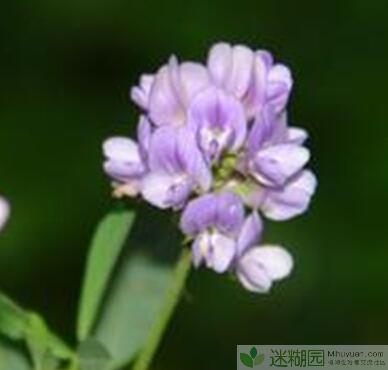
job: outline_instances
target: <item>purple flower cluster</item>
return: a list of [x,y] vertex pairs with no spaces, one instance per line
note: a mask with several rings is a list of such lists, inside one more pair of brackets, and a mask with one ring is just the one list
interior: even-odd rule
[[180,228],[192,241],[193,263],[197,267],[203,264],[219,273],[233,271],[246,289],[256,292],[268,292],[273,282],[289,275],[293,264],[292,256],[281,246],[260,245],[263,228],[261,216],[278,221],[290,219],[306,211],[317,184],[315,176],[305,168],[310,156],[308,149],[303,146],[308,136],[304,129],[288,126],[286,109],[293,83],[290,71],[286,66],[274,62],[272,55],[264,50],[254,51],[244,46],[219,43],[210,48],[206,66],[192,61],[180,63],[174,56],[154,74],[141,76],[139,85],[131,89],[131,98],[142,110],[138,125],[137,142],[128,138],[112,137],[103,144],[105,172],[112,178],[116,196],[139,196],[158,208],[182,211]]

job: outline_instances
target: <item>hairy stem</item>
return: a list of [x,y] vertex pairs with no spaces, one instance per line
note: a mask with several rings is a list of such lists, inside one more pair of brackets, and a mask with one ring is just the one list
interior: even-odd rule
[[179,300],[190,270],[191,262],[191,252],[185,247],[178,260],[173,274],[171,283],[166,294],[162,309],[156,323],[152,329],[148,339],[144,347],[140,353],[133,367],[133,370],[147,370],[151,364],[153,358],[161,341],[170,319]]

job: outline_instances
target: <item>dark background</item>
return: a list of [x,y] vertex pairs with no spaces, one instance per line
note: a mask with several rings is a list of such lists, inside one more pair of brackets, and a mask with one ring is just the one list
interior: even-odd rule
[[268,225],[265,239],[286,245],[296,257],[296,267],[292,278],[276,286],[270,295],[250,295],[232,281],[203,270],[192,274],[184,299],[171,324],[156,360],[155,369],[234,369],[236,344],[386,344],[388,336],[388,268],[388,236],[386,228],[388,193],[388,124],[386,118],[388,74],[388,5],[385,0],[277,1],[207,1],[197,2],[104,1],[1,0],[0,8],[0,192],[12,202],[12,218],[0,238],[0,288],[25,306],[40,311],[54,328],[72,344],[80,281],[89,241],[96,223],[112,205],[109,183],[101,171],[101,143],[107,136],[132,133],[136,120],[136,109],[128,100],[128,88],[136,83],[140,73],[154,71],[174,52],[182,59],[204,59],[211,44],[222,40],[234,43],[244,43],[254,48],[267,48],[292,68],[296,82],[291,104],[291,121],[308,129],[313,157],[312,165],[319,178],[319,188],[308,214],[290,222]]

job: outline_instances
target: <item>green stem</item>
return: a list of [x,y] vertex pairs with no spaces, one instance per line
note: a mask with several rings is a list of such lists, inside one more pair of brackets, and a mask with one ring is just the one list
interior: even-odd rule
[[133,370],[147,370],[149,367],[161,341],[169,321],[179,300],[190,270],[191,262],[191,252],[185,247],[179,258],[172,277],[172,282],[168,289],[159,318],[152,329],[144,348],[139,355],[133,367]]

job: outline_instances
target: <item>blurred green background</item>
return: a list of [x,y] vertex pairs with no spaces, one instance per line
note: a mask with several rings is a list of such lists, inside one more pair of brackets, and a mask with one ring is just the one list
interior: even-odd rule
[[[16,0],[1,2],[0,41],[0,192],[12,202],[12,218],[0,238],[0,288],[25,306],[40,311],[54,328],[72,344],[80,281],[88,245],[96,222],[112,207],[109,184],[101,170],[101,141],[110,135],[132,133],[136,120],[136,109],[128,101],[128,88],[136,83],[140,73],[153,71],[173,53],[184,59],[204,59],[210,44],[222,40],[272,50],[278,60],[285,61],[292,68],[296,82],[291,104],[291,118],[294,123],[305,127],[311,132],[312,166],[319,177],[319,188],[308,214],[290,222],[268,225],[265,239],[286,245],[296,257],[296,267],[292,278],[276,286],[271,295],[250,295],[230,280],[203,270],[192,274],[183,300],[170,326],[156,359],[154,369],[232,369],[235,365],[236,344],[383,344],[388,342],[388,236],[385,224],[388,201],[388,126],[386,121],[388,74],[388,6],[386,0],[276,1],[171,1],[164,2],[112,0],[108,2],[85,0],[76,1]],[[153,242],[158,243],[156,223],[152,223]],[[158,212],[150,212],[147,217],[157,217]]]

